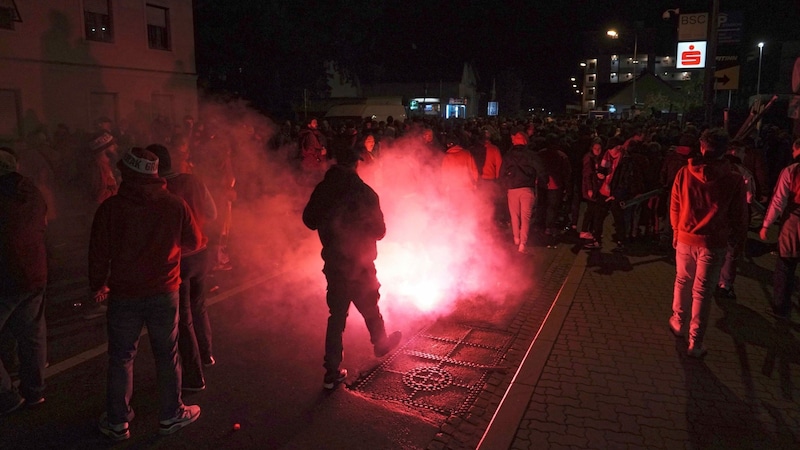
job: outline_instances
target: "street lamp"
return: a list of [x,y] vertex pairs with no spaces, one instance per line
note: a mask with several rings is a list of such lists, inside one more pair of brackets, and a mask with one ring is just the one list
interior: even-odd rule
[[759,50],[759,62],[758,67],[757,90],[757,97],[760,102],[760,90],[761,76],[762,58],[763,52],[764,42],[759,42],[757,46],[758,46]]
[[[638,32],[634,30],[634,48],[632,64],[633,64],[633,80],[632,85],[633,107],[635,108],[637,104],[636,80],[638,73],[637,69],[638,61]],[[607,35],[613,39],[619,39],[619,33],[615,30],[608,30]]]

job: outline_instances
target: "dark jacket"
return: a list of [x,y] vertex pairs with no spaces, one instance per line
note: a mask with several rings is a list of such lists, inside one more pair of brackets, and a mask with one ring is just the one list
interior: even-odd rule
[[546,178],[540,178],[545,186],[541,187],[551,190],[558,190],[562,191],[571,185],[571,165],[567,155],[560,149],[554,147],[541,149],[537,154],[541,160],[546,173]]
[[214,200],[205,184],[196,175],[185,173],[170,173],[163,176],[167,183],[167,188],[170,192],[183,199],[189,207],[192,213],[196,223],[202,234],[200,249],[194,252],[190,251],[184,251],[182,256],[188,256],[207,247],[208,238],[203,231],[207,222],[217,219],[217,209]]
[[187,251],[197,250],[201,244],[201,233],[186,202],[166,189],[166,182],[160,178],[137,178],[137,180],[123,180],[117,194],[103,202],[96,212],[92,226],[89,248],[89,278],[91,291],[96,291],[107,284],[112,295],[122,297],[141,297],[177,291],[181,282],[180,275],[181,248]]
[[0,177],[0,296],[15,295],[44,288],[47,283],[47,264],[45,244],[46,216],[47,206],[41,193],[31,180],[14,171]]
[[321,255],[325,263],[324,272],[327,274],[336,273],[346,277],[356,277],[365,269],[374,268],[374,261],[377,256],[376,242],[384,237],[386,230],[383,214],[380,208],[379,197],[358,175],[355,168],[338,164],[331,167],[325,174],[323,181],[316,186],[303,212],[303,222],[310,230],[317,230],[323,247]]
[[[600,161],[602,157],[602,153],[598,155],[594,155],[590,149],[583,157],[582,162],[581,192],[584,199],[595,201],[597,198],[602,181],[597,176]],[[590,197],[588,192],[592,190],[592,196]]]
[[520,145],[515,145],[510,148],[503,157],[500,173],[502,187],[506,189],[513,189],[525,187],[535,188],[537,176],[541,177],[546,173],[541,160],[537,154],[526,146]]

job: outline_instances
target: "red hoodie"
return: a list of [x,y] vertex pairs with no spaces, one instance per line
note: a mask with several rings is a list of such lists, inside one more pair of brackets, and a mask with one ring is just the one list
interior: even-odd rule
[[681,168],[676,175],[671,194],[670,213],[670,220],[675,233],[675,240],[688,245],[709,248],[725,248],[730,240],[746,235],[747,223],[746,187],[740,174],[733,173],[728,160],[707,160],[701,157],[690,159],[688,165]]
[[191,251],[199,248],[201,244],[201,233],[186,202],[167,191],[165,179],[136,177],[136,179],[123,181],[117,194],[102,203],[95,214],[89,248],[89,272],[90,288],[95,292],[107,284],[113,296],[128,297],[141,297],[177,291],[180,285],[180,270],[181,248]]

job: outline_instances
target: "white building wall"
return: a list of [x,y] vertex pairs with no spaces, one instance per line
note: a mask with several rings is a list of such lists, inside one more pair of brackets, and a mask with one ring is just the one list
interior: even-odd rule
[[[124,119],[132,123],[150,121],[157,115],[166,115],[173,120],[179,120],[186,114],[197,115],[197,99],[192,0],[111,0],[114,37],[113,42],[99,42],[86,39],[84,29],[83,0],[16,1],[22,21],[15,23],[13,30],[0,29],[0,92],[17,92],[21,118],[0,117],[0,121],[20,121],[18,138],[43,125],[51,132],[59,122],[73,129],[91,130],[93,121],[100,115],[106,115],[116,121]],[[167,50],[150,49],[148,44],[146,4],[168,7],[171,49]],[[103,97],[115,100],[110,104],[97,103]],[[9,108],[0,106],[0,114],[8,115]],[[9,140],[9,136],[3,135],[0,139]]]

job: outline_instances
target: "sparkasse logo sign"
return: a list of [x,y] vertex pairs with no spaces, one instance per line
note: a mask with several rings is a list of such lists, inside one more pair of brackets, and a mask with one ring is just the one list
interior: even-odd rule
[[690,42],[679,42],[677,49],[677,68],[694,69],[704,68],[706,59],[706,41],[694,41]]

